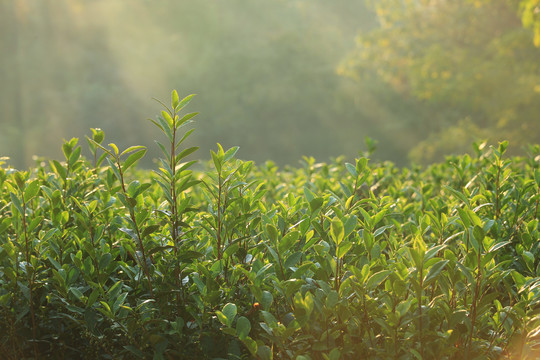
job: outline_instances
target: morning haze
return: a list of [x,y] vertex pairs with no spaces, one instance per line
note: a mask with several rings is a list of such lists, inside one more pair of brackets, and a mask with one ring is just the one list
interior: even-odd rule
[[408,161],[431,162],[451,153],[469,151],[473,140],[508,138],[517,150],[522,143],[539,141],[538,117],[540,100],[539,51],[528,28],[522,26],[518,10],[501,1],[459,1],[428,13],[422,5],[394,7],[391,1],[372,2],[354,1],[195,1],[97,1],[65,0],[50,2],[19,0],[0,3],[0,36],[2,40],[0,100],[0,155],[10,157],[12,166],[30,167],[33,156],[61,159],[61,140],[90,135],[90,128],[102,128],[106,134],[105,143],[115,142],[124,147],[134,144],[149,146],[144,166],[159,155],[152,139],[160,137],[147,118],[155,117],[161,108],[152,98],[166,99],[172,88],[184,95],[197,93],[188,110],[200,112],[190,142],[202,148],[196,156],[205,160],[218,141],[225,147],[240,145],[239,158],[262,162],[270,159],[279,164],[296,164],[304,155],[323,160],[343,154],[352,159],[363,149],[366,135],[378,141],[375,157],[405,165]]

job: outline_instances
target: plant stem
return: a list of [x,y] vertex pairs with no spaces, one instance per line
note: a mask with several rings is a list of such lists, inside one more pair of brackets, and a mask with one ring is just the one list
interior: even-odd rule
[[218,175],[218,187],[217,220],[217,227],[216,231],[217,241],[217,260],[219,261],[221,258],[221,249],[222,243],[221,232],[222,228],[221,209],[222,187],[222,181],[221,170]]
[[498,168],[496,180],[496,197],[495,210],[496,210],[495,214],[495,218],[498,219],[499,219],[500,215],[500,207],[499,203],[500,189],[500,175],[501,169],[500,160],[498,160]]
[[471,312],[471,330],[467,342],[467,347],[465,360],[469,358],[470,351],[471,349],[474,332],[474,328],[476,324],[477,312],[477,305],[479,298],[481,283],[482,272],[481,271],[481,244],[478,250],[477,262],[478,260],[477,267],[477,272],[475,288],[471,306],[472,307]]
[[[137,233],[138,245],[142,255],[143,260],[139,259],[139,260],[143,267],[148,283],[150,295],[154,299],[152,282],[150,276],[148,267],[146,262],[147,256],[146,258],[145,250],[139,226],[138,226],[134,211],[134,208],[130,207],[129,208],[130,217],[133,223],[136,233]],[[128,196],[125,186],[124,175],[122,171],[120,160],[121,159],[117,158],[117,162],[118,170],[120,175],[120,179],[121,185],[124,195]],[[137,258],[139,258],[137,254],[135,254]]]
[[423,321],[422,304],[422,300],[423,278],[423,263],[420,268],[419,270],[418,268],[419,278],[419,290],[417,294],[418,303],[419,319],[419,334],[420,348],[420,352],[422,359],[425,359],[424,355],[423,334]]
[[[38,351],[36,342],[37,336],[37,327],[35,318],[34,303],[33,285],[34,281],[34,270],[30,263],[30,249],[28,235],[26,219],[26,202],[24,198],[24,193],[22,193],[22,206],[23,214],[21,214],[22,218],[23,227],[25,240],[25,249],[26,267],[28,278],[28,286],[30,294],[30,309],[32,325],[33,345],[34,355],[37,360],[38,358]],[[32,272],[30,275],[30,270]]]

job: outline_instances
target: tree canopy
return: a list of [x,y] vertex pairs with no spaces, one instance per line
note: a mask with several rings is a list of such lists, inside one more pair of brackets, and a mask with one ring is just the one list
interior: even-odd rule
[[519,5],[515,1],[497,0],[458,0],[446,1],[380,0],[371,2],[380,24],[378,28],[357,38],[357,46],[340,68],[341,72],[358,80],[369,78],[374,74],[403,96],[412,99],[427,111],[417,121],[424,132],[424,139],[411,150],[411,158],[418,161],[432,161],[451,151],[460,152],[468,148],[475,138],[508,139],[515,144],[538,141],[540,132],[540,49],[533,45],[539,40],[528,27],[538,26],[532,13],[537,12],[539,1],[523,1]]

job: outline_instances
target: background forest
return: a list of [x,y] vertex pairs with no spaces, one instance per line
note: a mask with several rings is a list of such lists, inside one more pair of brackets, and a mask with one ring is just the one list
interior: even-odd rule
[[536,0],[380,0],[374,1],[275,0],[227,1],[59,0],[55,1],[1,0],[0,5],[0,156],[10,156],[13,166],[30,166],[33,155],[59,158],[61,138],[83,137],[92,128],[104,128],[110,141],[123,147],[136,143],[150,147],[147,163],[158,154],[150,139],[160,136],[146,118],[157,109],[153,97],[164,99],[174,87],[186,93],[198,93],[192,108],[201,109],[196,131],[189,141],[202,147],[201,157],[219,141],[225,146],[240,145],[240,158],[258,161],[271,159],[280,164],[296,164],[303,154],[324,159],[342,154],[352,158],[363,146],[365,136],[378,140],[376,157],[403,165],[409,162],[428,163],[440,159],[446,154],[467,152],[475,139],[510,140],[510,150],[518,151],[527,143],[540,143],[540,2]]

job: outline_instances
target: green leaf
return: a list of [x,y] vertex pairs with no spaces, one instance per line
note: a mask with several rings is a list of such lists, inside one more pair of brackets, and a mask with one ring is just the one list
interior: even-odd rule
[[239,248],[239,244],[237,243],[232,243],[234,244],[229,244],[226,248],[223,253],[223,257],[226,258],[228,258],[237,252]]
[[326,300],[326,307],[329,309],[333,309],[337,304],[339,300],[339,296],[337,292],[338,291],[332,290],[328,293]]
[[460,262],[456,262],[456,265],[462,274],[467,278],[467,282],[470,284],[472,284],[474,283],[474,279],[472,271],[467,267],[461,263]]
[[52,257],[50,253],[48,253],[47,256],[47,258],[56,269],[59,270],[61,269],[61,265]]
[[348,241],[342,241],[339,246],[338,244],[336,255],[338,259],[339,259],[343,258],[352,247],[353,245],[353,243]]
[[427,275],[426,276],[423,281],[425,286],[429,285],[431,281],[432,281],[436,280],[440,273],[445,267],[448,263],[450,261],[446,260],[440,260],[431,266]]
[[356,227],[358,220],[356,216],[357,215],[349,215],[351,216],[346,216],[346,219],[344,225],[344,236],[346,237],[350,235],[356,228]]
[[363,217],[365,222],[365,227],[371,231],[373,227],[372,219],[370,215],[361,207],[359,207],[359,210]]
[[253,356],[255,356],[257,353],[258,346],[256,341],[250,338],[251,337],[247,337],[244,339],[240,339]]
[[226,319],[226,321],[225,325],[231,327],[235,317],[236,317],[237,312],[237,308],[235,304],[231,303],[228,303],[223,307],[222,312]]
[[312,216],[314,215],[316,211],[320,209],[324,202],[324,199],[321,197],[317,197],[309,201],[310,212],[312,215]]
[[160,116],[158,116],[157,121],[152,119],[148,119],[151,121],[158,127],[162,130],[162,132],[166,135],[170,142],[174,141],[173,140],[173,135],[171,131],[171,129],[166,121]]
[[167,128],[172,129],[174,126],[174,121],[170,114],[167,111],[163,110],[161,112],[161,117],[165,120],[167,124]]
[[81,147],[77,147],[71,154],[68,160],[68,163],[70,167],[73,167],[77,161],[80,157],[81,151],[82,150]]
[[[176,126],[177,129],[182,126],[191,122],[192,121],[188,121],[200,113],[196,112],[192,112],[194,113],[189,113],[185,115],[179,120],[177,121]],[[184,140],[182,139],[180,142],[181,142]]]
[[97,309],[99,311],[104,315],[111,319],[114,319],[114,315],[111,310],[110,306],[105,302],[104,301],[100,301],[100,305],[101,303],[102,307]]
[[306,321],[310,316],[314,308],[314,299],[313,295],[309,292],[306,292],[305,296],[303,296],[298,292],[296,292],[293,299],[295,304],[297,308],[299,307],[305,310],[305,315]]
[[88,298],[86,306],[89,308],[94,304],[99,296],[100,292],[98,289],[94,289]]
[[509,244],[511,244],[511,241],[500,241],[500,242],[493,244],[490,249],[487,250],[487,253],[490,253],[495,251]]
[[91,128],[92,134],[93,132],[92,138],[95,142],[99,143],[99,144],[103,142],[105,135],[104,131],[99,128]]
[[262,308],[265,310],[269,310],[271,306],[273,301],[273,297],[272,293],[266,290],[265,289],[262,293],[261,302]]
[[534,271],[534,266],[535,258],[533,254],[531,252],[527,251],[523,251],[523,252],[521,255],[530,271]]
[[[356,169],[358,174],[363,173],[367,166],[369,159],[365,157],[361,157],[363,158],[357,159],[356,164]],[[367,139],[366,137],[366,142],[368,142]]]
[[341,353],[339,349],[338,348],[334,348],[330,351],[329,356],[329,360],[337,360],[341,359]]
[[332,221],[330,230],[330,234],[335,243],[339,246],[344,237],[344,227],[342,221],[337,217],[335,217]]
[[196,129],[192,129],[188,131],[183,135],[183,137],[177,142],[177,146],[178,146],[184,142],[187,137],[189,137],[195,130]]
[[149,235],[155,232],[161,228],[161,227],[162,226],[154,224],[156,225],[150,225],[145,228],[144,229],[141,235],[143,239],[147,237]]
[[112,311],[115,315],[122,304],[123,304],[128,294],[127,292],[126,292],[117,297],[113,305],[112,310]]
[[221,169],[222,163],[220,157],[214,151],[210,150],[213,162],[216,169],[218,173],[221,173]]
[[237,336],[242,340],[246,338],[248,336],[251,329],[251,325],[249,320],[245,317],[244,316],[240,316],[237,321],[236,328]]
[[178,260],[182,263],[189,263],[198,258],[203,256],[205,255],[201,253],[196,251],[189,250],[185,250],[185,251],[180,252],[178,256]]
[[378,236],[382,234],[388,229],[390,229],[394,227],[394,225],[385,225],[380,227],[373,232],[373,236],[376,238]]
[[356,168],[353,164],[347,163],[345,163],[345,166],[348,172],[355,177],[359,176],[358,175],[357,170],[356,172]]
[[444,185],[443,187],[449,191],[455,196],[459,199],[470,208],[470,203],[466,196],[462,193],[450,187],[451,186]]
[[173,248],[175,247],[171,245],[168,245],[164,246],[156,246],[147,251],[147,255],[150,256],[156,253],[163,252],[165,253],[166,252],[169,250],[175,249]]
[[265,228],[271,242],[275,244],[277,241],[278,236],[278,232],[274,225],[270,224],[266,224]]
[[227,162],[228,161],[235,156],[235,155],[239,149],[239,147],[237,146],[235,146],[226,151],[223,158],[223,163]]
[[412,303],[411,299],[398,304],[396,307],[396,311],[399,313],[400,317],[403,317],[409,310]]
[[13,204],[20,214],[21,216],[25,216],[22,205],[19,198],[14,194],[15,193],[10,192],[10,196],[12,204]]
[[146,147],[141,145],[134,145],[136,146],[131,146],[124,150],[120,155],[121,156],[125,155],[132,152],[143,149],[146,149]]
[[99,266],[100,270],[104,270],[110,263],[112,259],[112,255],[110,253],[106,253],[102,255],[99,260]]
[[107,145],[112,148],[115,156],[118,156],[119,154],[119,150],[115,143],[110,143]]
[[66,170],[58,161],[54,160],[53,159],[52,163],[55,170],[60,176],[65,182],[67,178],[67,174]]
[[176,109],[177,110],[181,109],[187,105],[195,95],[196,94],[190,94],[182,99]]
[[391,271],[389,270],[382,270],[370,276],[367,282],[367,288],[370,289],[376,288],[378,286],[390,275]]
[[64,142],[62,145],[62,151],[66,160],[68,160],[70,156],[72,151],[72,147],[70,143],[71,142]]
[[502,156],[505,152],[508,146],[509,143],[506,139],[505,141],[499,142],[499,145],[498,150],[499,156]]
[[273,353],[271,348],[266,345],[262,345],[258,344],[258,347],[256,355],[257,355],[258,359],[265,360],[273,360]]
[[83,294],[79,289],[72,287],[69,290],[72,292],[79,301],[83,301],[81,300],[84,295]]
[[106,158],[107,161],[110,167],[114,174],[121,183],[122,179],[122,178],[119,171],[118,170],[117,166],[110,158]]
[[123,165],[123,173],[137,161],[143,157],[146,153],[147,149],[143,148],[131,154],[126,160]]
[[285,254],[297,241],[300,235],[300,231],[292,231],[288,233],[280,240],[280,241],[278,245],[278,250],[280,254]]
[[484,231],[481,226],[475,225],[473,231],[473,235],[478,242],[481,243],[483,242],[485,235]]
[[300,260],[303,257],[304,253],[300,251],[293,253],[289,256],[287,258],[284,263],[284,267],[287,268],[295,268],[296,265]]
[[191,147],[182,151],[177,155],[175,159],[175,163],[177,163],[182,159],[198,150],[200,148],[198,147]]
[[124,348],[125,349],[129,351],[132,354],[136,356],[136,358],[143,359],[145,358],[145,356],[143,352],[139,349],[133,345],[125,345]]
[[228,320],[227,318],[221,311],[217,310],[215,312],[219,321],[223,324],[223,325],[228,326]]
[[130,236],[132,239],[138,243],[139,239],[135,231],[131,229],[123,227],[121,228],[119,228],[119,230]]
[[274,328],[278,326],[278,322],[276,318],[270,313],[266,311],[262,310],[260,312],[265,322],[270,328]]
[[304,186],[303,191],[304,191],[304,195],[309,203],[310,203],[316,198],[316,194],[315,194],[306,186]]
[[176,90],[173,90],[171,94],[171,103],[174,109],[176,110],[179,104],[179,98],[178,94]]

